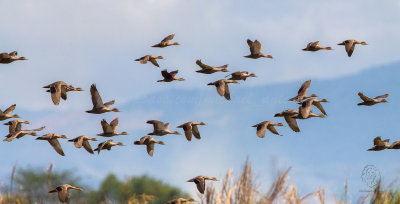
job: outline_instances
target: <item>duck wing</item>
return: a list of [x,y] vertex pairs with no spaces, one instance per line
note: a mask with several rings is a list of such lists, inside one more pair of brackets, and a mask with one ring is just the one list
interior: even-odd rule
[[196,184],[197,188],[201,194],[204,194],[205,188],[205,179],[201,177],[197,177],[199,178],[195,178],[193,182]]
[[174,38],[175,34],[170,34],[172,35],[169,35],[162,40],[161,43],[168,43],[169,42]]
[[53,139],[49,139],[48,141],[52,147],[53,147],[56,152],[63,156],[65,156],[65,155],[59,142],[57,138],[51,138]]
[[146,122],[149,124],[153,124],[154,131],[155,130],[163,130],[165,127],[163,122],[156,120],[151,120]]
[[[12,105],[3,112],[5,114],[9,114],[15,110],[16,106],[16,104],[14,104]],[[0,113],[1,115],[1,110]]]
[[279,135],[280,135],[275,128],[274,125],[269,124],[266,126],[268,130],[274,134]]
[[374,100],[364,95],[363,93],[359,92],[358,94],[361,99],[365,102],[373,101]]
[[112,122],[111,120],[110,126],[113,132],[115,132],[117,128],[119,121],[118,117],[117,119],[116,117]]
[[192,128],[192,132],[195,138],[200,139],[201,139],[200,133],[198,129],[197,125],[193,125]]
[[351,57],[352,54],[354,50],[355,46],[354,41],[350,40],[346,42],[345,45],[346,52],[347,52],[349,57]]
[[63,85],[62,87],[61,85],[61,97],[63,100],[67,100],[67,86]]
[[152,157],[154,152],[154,143],[148,143],[146,146],[147,151],[150,156]]
[[264,122],[262,123],[258,123],[260,124],[256,125],[257,130],[256,133],[259,138],[264,138],[265,136],[268,123]]
[[101,97],[99,93],[95,84],[92,84],[90,89],[91,97],[94,108],[100,108],[104,107],[104,105]]
[[381,95],[374,98],[375,99],[381,99],[386,98],[390,95],[388,94],[383,94],[385,95]]
[[223,83],[225,84],[224,87],[225,89],[224,96],[227,100],[231,100],[229,87],[228,84],[229,83]]
[[82,143],[83,146],[85,150],[91,154],[95,154],[94,153],[90,144],[88,140],[84,140]]
[[151,58],[149,59],[152,64],[157,67],[159,67],[159,65],[156,59],[155,58]]
[[192,130],[193,132],[192,127],[193,126],[189,123],[187,123],[182,126],[182,127],[184,131],[186,138],[188,141],[191,141],[192,137],[192,133],[193,135]]
[[311,82],[311,80],[308,80],[304,82],[298,91],[298,95],[301,96],[307,95],[306,94],[310,86]]
[[161,71],[161,75],[166,79],[168,79],[172,78],[171,74],[166,70],[168,69],[163,70]]
[[61,89],[62,87],[60,83],[59,83],[55,84],[56,85],[50,87],[50,91],[52,100],[55,105],[59,105],[60,100],[61,96]]
[[291,129],[295,132],[300,132],[300,130],[298,126],[297,121],[296,119],[291,117],[292,116],[284,116],[284,118],[287,123]]
[[312,104],[316,107],[325,115],[327,115],[323,107],[320,102],[313,101],[313,103]]
[[196,60],[196,64],[202,68],[202,69],[211,70],[214,68],[210,66],[202,63],[201,60]]
[[101,122],[102,130],[103,128],[103,133],[111,133],[113,132],[113,128],[109,125],[105,119],[104,118]]

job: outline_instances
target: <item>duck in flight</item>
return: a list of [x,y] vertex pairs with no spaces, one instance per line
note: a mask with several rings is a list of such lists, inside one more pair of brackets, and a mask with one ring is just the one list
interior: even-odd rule
[[110,125],[104,118],[101,122],[101,124],[103,131],[103,133],[97,134],[98,136],[109,137],[115,136],[118,135],[127,135],[127,132],[122,132],[120,133],[116,131],[116,130],[118,126],[119,120],[120,119],[116,118],[114,120],[110,122]]
[[151,47],[155,47],[162,48],[174,45],[181,45],[177,42],[171,43],[170,41],[174,38],[175,34],[170,34],[172,35],[169,35],[163,39],[160,43],[154,45]]
[[316,94],[308,95],[307,96],[307,92],[310,86],[311,82],[311,80],[308,80],[303,83],[298,91],[297,95],[289,100],[290,101],[300,102],[306,99],[313,97],[317,97],[317,95]]
[[160,67],[156,59],[165,59],[161,56],[147,55],[140,58],[134,60],[136,61],[138,61],[142,64],[146,64],[149,60],[154,66],[159,67]]
[[231,100],[229,87],[228,84],[231,83],[238,83],[237,81],[233,80],[222,79],[217,81],[209,83],[208,86],[212,86],[211,85],[215,86],[217,91],[220,96],[224,96],[226,100]]
[[91,110],[85,111],[88,113],[97,114],[101,114],[107,112],[111,112],[111,111],[115,112],[119,112],[120,111],[116,108],[110,109],[109,107],[115,103],[115,100],[113,100],[103,104],[102,98],[101,97],[99,93],[95,84],[92,84],[90,90],[93,107]]
[[70,189],[81,190],[81,188],[80,187],[76,187],[68,184],[62,184],[51,190],[47,193],[56,193],[57,191],[59,200],[62,203],[69,203],[70,199]]
[[176,80],[177,81],[184,81],[184,79],[182,78],[175,78],[176,74],[177,76],[178,70],[173,71],[169,72],[168,72],[166,68],[165,70],[161,71],[161,73],[164,79],[156,81],[159,82],[171,82]]
[[226,69],[228,66],[228,64],[222,65],[224,66],[215,67],[207,65],[202,63],[201,60],[197,60],[196,63],[201,69],[196,71],[196,72],[206,74],[212,74],[216,72],[228,72],[228,70]]
[[308,43],[307,47],[301,50],[306,51],[311,51],[313,52],[318,51],[323,49],[324,50],[332,50],[332,48],[330,47],[324,47],[319,44],[319,41],[316,41]]
[[356,104],[359,106],[365,105],[366,106],[371,106],[380,103],[386,103],[389,102],[385,99],[390,95],[388,94],[386,94],[378,96],[374,98],[370,98],[364,95],[364,94],[360,92],[359,91],[358,96],[364,101],[361,103]]
[[152,157],[154,152],[154,145],[157,144],[164,145],[164,142],[160,141],[158,141],[153,138],[149,135],[142,137],[139,141],[135,141],[134,144],[135,145],[146,145],[147,149],[147,151],[148,155]]
[[198,176],[187,181],[188,182],[193,182],[195,183],[198,190],[201,194],[204,194],[205,190],[205,184],[206,180],[218,181],[217,180],[217,179],[213,177],[210,177],[202,175],[200,176]]
[[347,40],[343,41],[344,42],[337,44],[340,45],[344,45],[345,47],[345,49],[348,55],[348,57],[351,57],[353,52],[354,52],[355,46],[356,44],[367,45],[367,43],[365,42],[360,42],[356,40]]
[[267,58],[274,58],[270,55],[266,55],[262,53],[262,47],[261,43],[257,40],[254,41],[254,42],[249,39],[248,38],[247,43],[250,49],[250,55],[244,56],[244,57],[248,58],[257,59],[262,57]]
[[281,123],[274,123],[270,121],[265,121],[263,122],[262,122],[252,126],[257,128],[256,135],[260,138],[264,138],[265,136],[267,128],[271,133],[272,133],[276,135],[283,136],[278,133],[274,126],[283,126],[283,124]]
[[17,57],[18,54],[17,51],[14,51],[10,53],[0,53],[0,63],[3,64],[8,64],[18,60],[28,60],[24,57]]
[[183,128],[186,138],[189,141],[191,141],[192,137],[192,135],[197,139],[201,139],[200,133],[197,126],[200,125],[205,125],[205,123],[203,122],[199,122],[201,123],[191,121],[183,124],[179,126],[176,127],[179,128]]
[[19,115],[10,115],[15,109],[16,108],[16,104],[14,104],[12,105],[5,110],[3,111],[0,110],[0,121],[6,120],[12,118],[19,118]]
[[43,87],[44,88],[49,89],[45,91],[51,93],[51,97],[54,104],[55,105],[59,105],[61,97],[63,100],[67,100],[67,92],[72,91],[83,91],[80,87],[76,88],[71,85],[66,84],[64,81],[58,81]]

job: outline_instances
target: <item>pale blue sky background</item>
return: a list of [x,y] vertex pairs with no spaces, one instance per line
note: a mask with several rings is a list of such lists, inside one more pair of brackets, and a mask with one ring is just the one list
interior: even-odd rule
[[[375,136],[397,140],[397,104],[399,100],[398,62],[400,23],[400,1],[282,1],[184,1],[179,0],[147,1],[79,1],[57,2],[45,0],[12,2],[0,0],[0,11],[2,15],[1,52],[17,51],[30,60],[0,66],[1,110],[16,102],[16,113],[33,124],[25,127],[48,126],[42,133],[55,132],[66,135],[71,138],[83,134],[93,136],[101,131],[100,121],[104,118],[110,121],[116,117],[120,118],[120,130],[130,134],[113,138],[128,144],[99,155],[90,155],[65,141],[61,142],[67,157],[60,157],[47,143],[28,137],[8,143],[1,143],[0,180],[7,179],[12,167],[16,162],[21,165],[47,166],[51,160],[57,169],[76,168],[89,184],[96,185],[109,172],[117,173],[121,177],[146,173],[163,179],[196,195],[194,186],[184,181],[199,174],[221,177],[232,167],[237,171],[248,155],[262,180],[269,183],[274,170],[271,160],[276,160],[278,169],[293,166],[291,181],[297,184],[303,195],[320,187],[326,188],[327,196],[340,195],[347,176],[354,200],[365,187],[360,178],[363,167],[368,164],[376,165],[387,182],[397,179],[399,168],[397,151],[367,152]],[[286,100],[294,96],[302,82],[312,78],[311,92],[330,101],[325,108],[329,115],[326,119],[313,119],[299,122],[302,133],[296,134],[287,127],[277,127],[283,138],[269,134],[263,139],[257,138],[251,125],[266,120],[283,122],[283,118],[272,118],[273,114],[296,106]],[[170,135],[160,139],[168,145],[156,147],[154,158],[148,157],[144,147],[132,146],[133,141],[151,131],[151,126],[144,122],[150,118],[170,122],[172,128],[190,120],[206,122],[208,126],[200,127],[203,140],[188,143],[183,136]],[[226,101],[217,95],[214,87],[206,87],[207,83],[223,78],[226,74],[202,75],[197,73],[196,58],[210,65],[229,64],[230,71],[247,70],[260,76],[231,86],[232,101]],[[68,101],[57,107],[52,104],[50,96],[40,87],[59,80],[84,88],[85,92],[70,93]],[[92,115],[83,112],[91,108],[89,86],[95,82],[104,101],[116,99],[115,106],[123,112]],[[241,57],[249,53],[246,38],[257,39],[263,44],[265,53],[273,55],[274,59],[251,60]],[[390,93],[389,103],[370,107],[357,107],[359,90],[370,96]],[[179,76],[185,78],[185,82],[156,83],[163,68],[180,69]],[[368,46],[358,46],[350,59],[342,47],[335,44],[351,38],[368,42]],[[161,69],[132,61],[147,54],[162,55],[166,59],[159,61]],[[322,45],[331,46],[336,50],[313,53],[300,51],[307,43],[319,39]],[[158,49],[149,47],[171,33],[176,33],[175,39],[181,46]],[[6,135],[7,127],[2,127],[0,133]]]

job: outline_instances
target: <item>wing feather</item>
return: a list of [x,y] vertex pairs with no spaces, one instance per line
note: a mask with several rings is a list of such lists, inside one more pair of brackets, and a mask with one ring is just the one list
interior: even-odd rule
[[[14,104],[12,105],[3,112],[5,114],[9,114],[15,110],[16,106],[16,104]],[[1,111],[0,113],[1,115]]]
[[51,138],[53,139],[49,139],[48,141],[52,147],[53,147],[56,152],[63,156],[65,156],[65,155],[59,142],[57,138]]
[[90,89],[92,102],[95,109],[96,108],[100,108],[104,107],[104,105],[101,97],[99,93],[95,84],[92,84]]

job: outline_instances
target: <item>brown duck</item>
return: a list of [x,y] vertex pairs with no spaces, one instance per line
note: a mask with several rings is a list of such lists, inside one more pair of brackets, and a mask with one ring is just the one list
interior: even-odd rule
[[21,130],[21,127],[22,123],[29,124],[29,121],[15,120],[14,120],[3,124],[5,125],[9,125],[9,133],[3,141],[11,142],[12,140],[21,138],[22,137],[26,135],[30,135],[34,136],[38,135],[36,133],[37,131],[41,131],[46,127],[44,126],[36,129],[26,130]]
[[196,60],[196,64],[202,69],[196,71],[196,72],[206,74],[211,74],[217,72],[228,72],[228,70],[226,69],[228,66],[228,64],[222,65],[224,66],[215,67],[207,65],[202,63],[201,60]]
[[179,45],[179,43],[178,42],[170,43],[170,41],[174,38],[175,34],[172,34],[166,37],[159,43],[152,46],[153,47],[163,48],[166,47],[174,45]]
[[57,153],[63,156],[65,156],[65,155],[60,144],[58,140],[58,138],[66,139],[67,137],[64,135],[59,135],[55,133],[49,133],[35,139],[38,140],[47,140]]
[[388,148],[389,149],[400,149],[400,141],[395,141],[397,142],[393,142]]
[[309,96],[308,94],[307,96],[307,92],[310,86],[311,82],[311,80],[308,80],[304,82],[298,91],[297,95],[294,97],[288,100],[291,101],[300,102],[306,99],[313,97],[317,97],[317,95],[313,94]]
[[93,107],[91,110],[85,111],[88,113],[97,114],[101,114],[107,112],[111,112],[111,111],[115,112],[119,112],[120,111],[116,108],[110,109],[109,107],[115,103],[115,100],[113,100],[103,104],[102,98],[101,97],[97,89],[95,84],[92,84],[90,90]]
[[295,132],[300,132],[300,130],[297,123],[296,118],[293,118],[299,114],[299,112],[293,109],[289,109],[289,110],[282,111],[281,113],[278,113],[273,116],[276,117],[284,117],[285,120],[291,129]]
[[315,98],[311,98],[307,100],[302,102],[300,107],[299,108],[299,116],[304,119],[308,118],[311,112],[311,106],[313,105],[319,109],[324,115],[328,115],[327,114],[324,109],[322,105],[321,106],[321,102],[329,102],[327,101],[329,100],[325,99],[320,100]]
[[245,81],[248,77],[255,77],[257,76],[253,73],[249,74],[249,72],[245,71],[238,71],[234,72],[224,77],[232,76],[227,80],[241,80]]
[[189,199],[182,198],[179,198],[172,200],[166,203],[169,204],[182,204],[186,203],[195,202],[195,200],[193,198]]
[[19,118],[19,115],[10,115],[15,109],[16,108],[16,104],[11,105],[10,107],[3,111],[0,110],[0,121],[6,120],[12,118]]
[[271,133],[272,133],[276,135],[282,136],[277,131],[274,126],[283,126],[283,124],[281,123],[274,123],[270,121],[266,121],[262,122],[252,126],[252,127],[256,127],[257,129],[256,133],[259,138],[264,138],[266,133],[267,128]]
[[386,94],[378,96],[374,98],[370,98],[364,95],[364,94],[360,92],[358,93],[359,97],[364,101],[361,103],[356,104],[359,106],[363,105],[367,106],[371,106],[380,103],[385,103],[389,102],[384,98],[387,98],[389,95],[390,94]]
[[69,203],[70,199],[70,189],[81,190],[81,188],[80,187],[76,187],[68,184],[63,184],[58,186],[52,190],[51,190],[47,193],[58,193],[58,197],[61,203]]
[[94,153],[91,146],[89,142],[89,140],[93,141],[97,141],[97,139],[95,138],[91,138],[85,135],[81,135],[73,139],[68,140],[68,142],[73,142],[75,147],[77,148],[81,148],[83,146],[85,150],[91,154],[95,154]]
[[232,80],[222,79],[217,81],[209,83],[208,86],[212,85],[215,86],[217,91],[220,96],[224,96],[226,100],[231,100],[229,87],[228,84],[231,83],[237,83],[239,82]]
[[332,50],[332,48],[330,47],[324,47],[319,44],[319,41],[316,41],[308,43],[307,47],[301,50],[306,51],[311,51],[313,52],[318,51],[322,49],[327,50]]
[[206,180],[210,180],[217,181],[217,179],[213,177],[210,177],[202,175],[200,176],[198,176],[187,181],[188,182],[193,182],[195,183],[198,190],[201,194],[204,194],[205,188],[205,182]]
[[146,145],[147,149],[147,153],[152,157],[154,152],[154,144],[158,143],[156,144],[164,145],[164,142],[160,141],[158,141],[153,138],[149,135],[142,137],[139,141],[135,141],[134,144],[135,145]]
[[200,125],[205,125],[204,121],[199,123],[191,121],[183,124],[179,126],[176,127],[179,128],[183,128],[183,129],[185,133],[186,139],[189,141],[191,141],[192,137],[192,135],[196,138],[201,140],[200,133],[197,126]]
[[69,85],[62,81],[58,81],[43,87],[44,88],[49,89],[45,91],[51,93],[51,97],[54,104],[55,105],[59,105],[61,97],[63,100],[67,100],[67,92],[72,91],[83,91],[80,87],[76,88],[71,85]]
[[270,55],[266,55],[262,53],[262,47],[261,43],[257,40],[254,41],[254,42],[249,39],[248,38],[247,42],[250,49],[251,54],[243,57],[249,58],[256,59],[263,57],[268,58],[274,58]]
[[382,141],[381,137],[378,137],[374,138],[374,146],[366,151],[380,151],[386,149],[390,147],[388,144],[390,140],[388,139]]
[[118,143],[113,142],[113,140],[110,140],[103,142],[98,145],[98,147],[93,151],[97,151],[98,153],[99,154],[101,150],[105,150],[105,149],[109,151],[110,151],[113,146],[124,146],[122,142],[118,142]]
[[344,45],[345,47],[345,49],[348,55],[348,57],[351,57],[353,52],[355,48],[356,43],[357,44],[366,45],[368,44],[365,42],[361,42],[354,40],[347,40],[343,41],[344,42],[337,44],[340,45]]
[[153,132],[148,134],[149,135],[163,136],[169,134],[174,134],[178,135],[181,134],[177,131],[173,131],[169,130],[169,123],[164,124],[162,121],[154,120],[150,120],[145,123],[150,124],[154,125],[153,126]]
[[159,67],[159,65],[156,59],[165,59],[161,56],[155,56],[151,55],[147,55],[145,56],[140,58],[135,60],[135,61],[139,61],[142,64],[146,64],[149,60],[154,66]]
[[18,54],[17,51],[13,51],[15,52],[7,53],[0,53],[0,63],[3,64],[8,64],[18,60],[28,60],[24,57],[17,57]]
[[165,70],[161,71],[161,73],[164,78],[164,79],[156,81],[159,82],[171,82],[176,80],[177,81],[184,81],[184,79],[182,78],[175,78],[176,74],[177,76],[178,70],[173,71],[169,72],[168,72],[166,68]]
[[97,134],[99,136],[110,137],[118,135],[127,135],[127,132],[122,132],[120,133],[116,131],[117,127],[118,127],[119,119],[117,118],[115,118],[109,125],[105,119],[104,118],[101,122],[102,130],[103,128],[103,133]]

